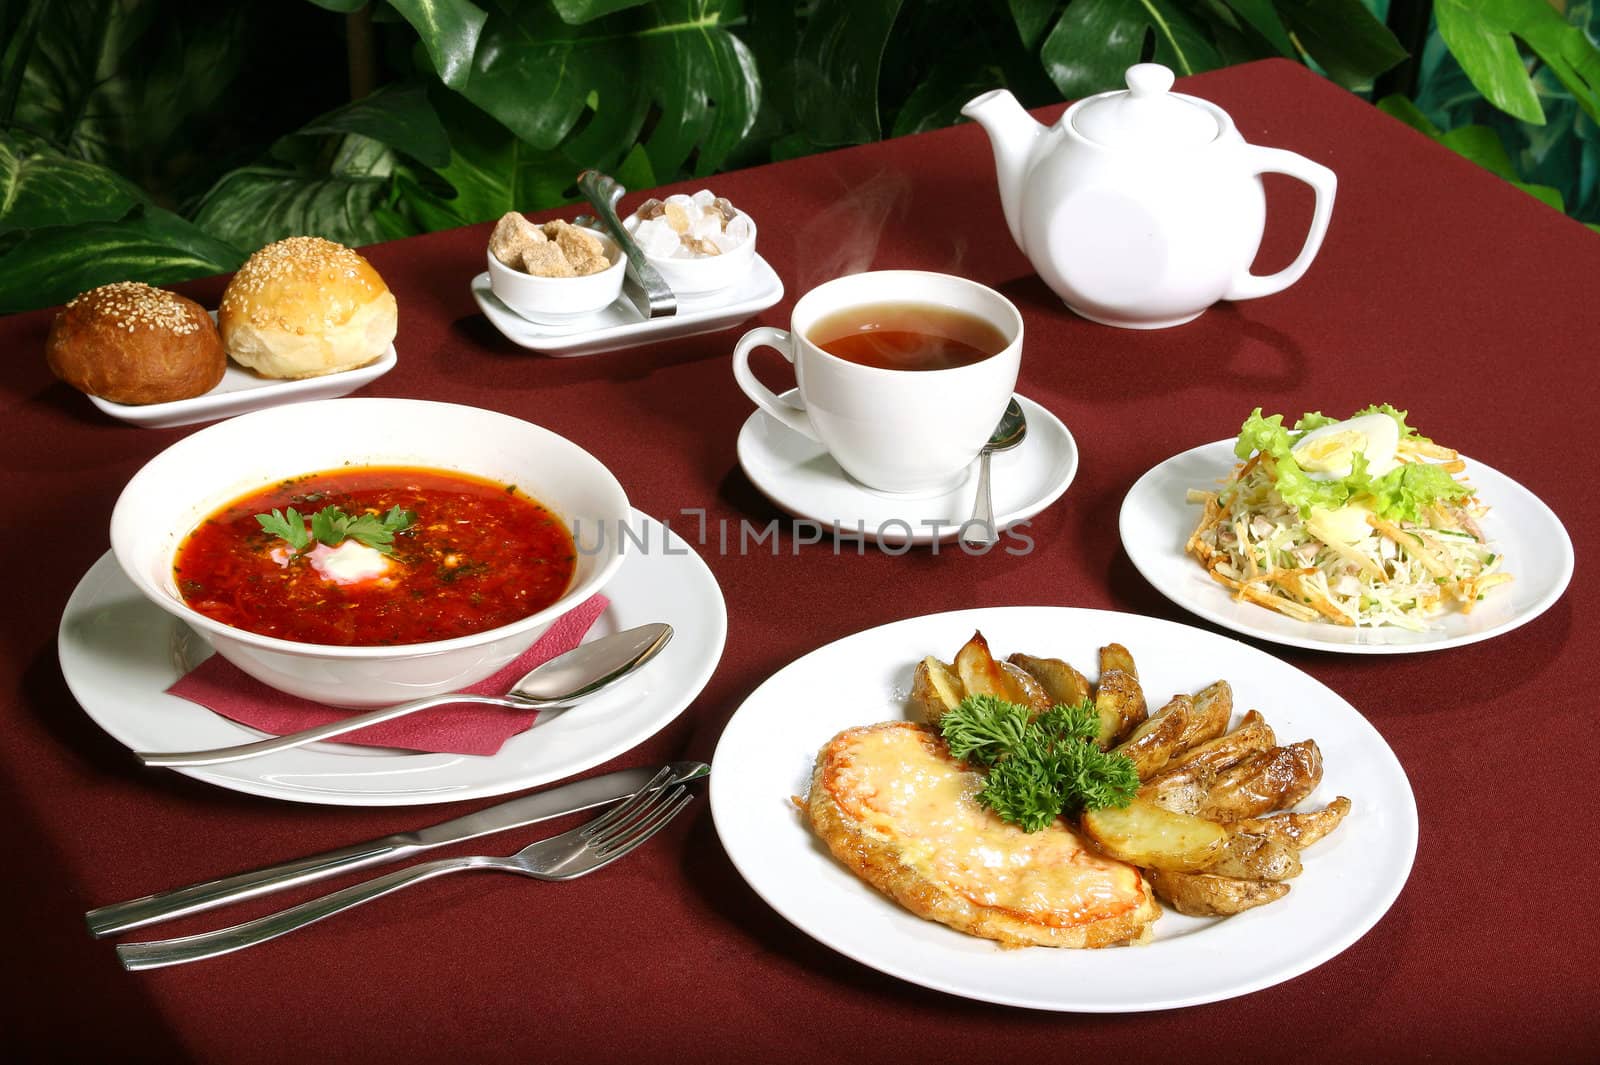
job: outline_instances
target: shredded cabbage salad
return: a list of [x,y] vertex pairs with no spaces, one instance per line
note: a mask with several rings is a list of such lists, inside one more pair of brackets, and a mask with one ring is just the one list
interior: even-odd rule
[[[1204,504],[1204,512],[1185,549],[1216,579],[1242,598],[1300,620],[1369,627],[1391,625],[1420,632],[1451,606],[1468,613],[1493,587],[1511,581],[1498,550],[1487,542],[1477,522],[1487,511],[1459,475],[1465,466],[1455,451],[1437,445],[1406,424],[1407,413],[1383,403],[1358,412],[1344,423],[1313,411],[1285,429],[1282,414],[1264,417],[1258,407],[1243,424],[1234,452],[1241,462],[1217,491],[1189,490],[1189,502]],[[1395,431],[1379,421],[1380,434],[1363,434],[1360,426],[1373,427],[1372,414],[1393,420]]]

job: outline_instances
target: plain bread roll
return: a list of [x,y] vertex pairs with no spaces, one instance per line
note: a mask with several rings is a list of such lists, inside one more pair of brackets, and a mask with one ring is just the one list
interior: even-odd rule
[[305,378],[351,369],[374,361],[388,349],[397,332],[397,303],[379,274],[363,257],[343,245],[318,237],[303,236],[284,239],[260,249],[245,262],[226,289],[217,316],[224,346],[235,361],[269,378]]

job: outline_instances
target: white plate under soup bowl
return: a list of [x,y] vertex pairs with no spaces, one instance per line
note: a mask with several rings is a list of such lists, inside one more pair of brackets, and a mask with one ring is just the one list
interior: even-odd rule
[[[114,508],[111,525],[112,554],[141,593],[205,637],[219,654],[246,673],[279,690],[327,704],[356,707],[383,705],[463,688],[492,674],[526,650],[557,618],[601,589],[623,561],[617,532],[629,518],[629,503],[617,479],[588,452],[549,430],[503,414],[466,406],[404,399],[354,398],[298,404],[251,413],[202,429],[158,454],[128,482]],[[209,618],[184,604],[173,575],[173,558],[186,535],[212,512],[248,493],[290,477],[337,469],[349,465],[412,466],[451,470],[518,487],[564,521],[578,543],[576,570],[564,596],[546,608],[508,625],[448,640],[392,646],[334,646],[309,644],[252,633]]]

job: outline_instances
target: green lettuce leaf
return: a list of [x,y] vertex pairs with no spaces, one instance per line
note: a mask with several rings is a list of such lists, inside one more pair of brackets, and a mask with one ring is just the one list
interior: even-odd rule
[[1457,481],[1441,466],[1420,463],[1403,465],[1372,481],[1369,490],[1374,501],[1371,505],[1373,510],[1384,517],[1403,520],[1416,520],[1422,508],[1442,499],[1460,499],[1474,494],[1471,488]]
[[[1313,508],[1336,510],[1358,499],[1376,513],[1391,520],[1417,521],[1422,509],[1439,500],[1460,499],[1474,494],[1471,488],[1459,482],[1440,466],[1423,463],[1404,464],[1375,479],[1370,475],[1364,453],[1355,454],[1351,473],[1342,479],[1317,480],[1300,468],[1293,455],[1293,447],[1310,431],[1340,420],[1310,411],[1296,422],[1293,431],[1284,428],[1282,415],[1264,416],[1258,407],[1243,424],[1234,451],[1241,461],[1258,452],[1272,457],[1276,476],[1276,487],[1283,500],[1307,517]],[[1408,413],[1387,404],[1375,404],[1351,415],[1385,414],[1396,421],[1402,437],[1428,440],[1407,424]]]

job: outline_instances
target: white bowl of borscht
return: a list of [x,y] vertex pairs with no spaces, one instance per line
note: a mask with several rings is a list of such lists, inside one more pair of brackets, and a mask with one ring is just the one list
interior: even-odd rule
[[598,459],[554,432],[501,413],[459,405],[403,399],[349,398],[290,405],[254,412],[204,428],[159,453],[132,478],[117,501],[111,521],[112,553],[142,594],[204,636],[219,654],[251,676],[286,693],[334,705],[366,708],[456,690],[485,678],[521,654],[560,616],[600,590],[622,562],[622,533],[631,512],[623,488]]

